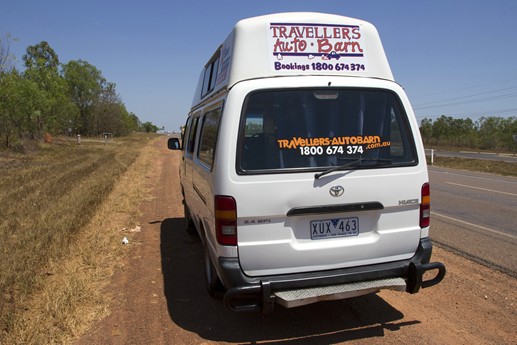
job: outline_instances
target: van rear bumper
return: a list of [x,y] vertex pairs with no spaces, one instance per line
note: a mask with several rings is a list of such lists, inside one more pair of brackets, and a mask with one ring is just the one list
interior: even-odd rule
[[[406,283],[406,293],[417,293],[420,288],[425,288],[438,284],[444,278],[446,270],[444,265],[438,262],[430,263],[432,244],[428,237],[420,240],[419,246],[415,254],[411,259],[380,264],[325,271],[270,276],[252,277],[245,275],[241,269],[237,258],[220,258],[219,263],[222,282],[228,290],[224,296],[224,305],[231,311],[260,311],[264,313],[272,311],[276,300],[275,291],[283,291],[315,287],[374,281],[391,278],[403,278]],[[436,276],[429,280],[423,280],[423,274],[431,270],[438,270]]]

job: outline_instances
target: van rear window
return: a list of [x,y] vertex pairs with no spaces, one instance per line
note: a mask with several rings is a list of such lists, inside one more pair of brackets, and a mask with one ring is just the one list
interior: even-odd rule
[[317,170],[349,164],[349,169],[381,168],[414,165],[418,163],[413,140],[405,113],[398,97],[388,90],[374,89],[327,89],[270,90],[254,92],[247,96],[243,109],[240,128],[237,167],[238,173],[266,173],[279,170],[297,171],[301,169]]

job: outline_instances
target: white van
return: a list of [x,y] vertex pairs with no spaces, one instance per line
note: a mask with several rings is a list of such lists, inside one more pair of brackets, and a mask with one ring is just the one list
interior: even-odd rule
[[[446,274],[444,264],[430,262],[432,246],[429,236],[430,208],[430,190],[425,155],[414,113],[403,89],[395,82],[376,29],[369,22],[341,16],[316,13],[282,13],[240,20],[203,69],[188,118],[181,148],[184,152],[180,174],[188,230],[199,234],[205,249],[205,273],[208,291],[213,295],[224,295],[224,306],[235,311],[271,311],[276,303],[288,308],[324,300],[341,299],[388,289],[400,290],[415,294],[420,288],[438,284]],[[169,148],[180,149],[178,139],[170,139]],[[423,280],[422,274],[434,269],[434,278]]]

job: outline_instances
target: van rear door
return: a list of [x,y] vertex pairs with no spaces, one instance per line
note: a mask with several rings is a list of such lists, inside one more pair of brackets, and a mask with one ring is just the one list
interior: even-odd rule
[[305,272],[373,264],[410,258],[414,255],[420,239],[419,210],[422,185],[428,181],[425,162],[419,160],[415,139],[400,99],[393,90],[372,88],[294,88],[256,91],[247,95],[241,118],[236,165],[239,183],[235,193],[238,217],[238,249],[240,263],[246,274],[253,276]]

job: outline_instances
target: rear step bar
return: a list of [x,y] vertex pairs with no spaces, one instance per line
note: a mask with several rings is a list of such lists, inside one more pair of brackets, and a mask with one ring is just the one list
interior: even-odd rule
[[[249,312],[258,312],[267,313],[272,312],[275,302],[287,308],[300,306],[326,300],[334,300],[355,297],[385,289],[401,291],[405,291],[409,293],[417,293],[420,288],[425,288],[436,285],[443,280],[446,272],[445,266],[438,262],[425,264],[410,262],[408,269],[408,276],[406,279],[400,278],[391,278],[341,284],[286,290],[272,291],[271,282],[267,281],[262,281],[258,284],[246,286],[240,286],[229,289],[224,296],[223,302],[226,308],[232,311],[240,312],[244,311]],[[438,270],[436,276],[429,280],[423,281],[423,273],[431,270]]]
[[393,278],[389,279],[383,279],[371,281],[353,283],[318,287],[303,289],[284,291],[279,291],[274,293],[277,303],[287,308],[297,307],[321,301],[336,300],[355,297],[376,292],[382,289],[389,289],[399,291],[405,291],[406,287],[406,283],[404,279],[400,278]]

